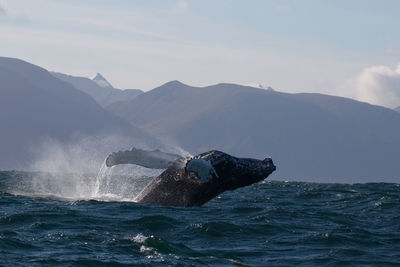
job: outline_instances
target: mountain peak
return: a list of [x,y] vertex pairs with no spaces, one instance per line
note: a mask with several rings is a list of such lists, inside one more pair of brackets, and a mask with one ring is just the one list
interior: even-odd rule
[[191,87],[177,80],[172,80],[154,89],[170,90],[173,89],[171,90],[181,89],[189,87]]
[[273,88],[269,86],[265,86],[261,84],[257,84],[251,83],[253,84],[247,84],[244,86],[248,86],[260,89],[262,89],[270,91],[276,91]]
[[164,84],[165,87],[165,85],[172,86],[186,86],[188,85],[184,84],[181,82],[177,80],[173,80],[171,81],[170,81]]
[[97,83],[100,87],[107,88],[113,88],[113,87],[104,77],[104,76],[99,73],[98,73],[90,79],[94,80],[93,81]]

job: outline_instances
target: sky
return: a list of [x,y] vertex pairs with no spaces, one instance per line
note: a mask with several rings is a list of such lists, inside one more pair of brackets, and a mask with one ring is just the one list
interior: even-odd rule
[[133,88],[147,91],[171,80],[177,80],[193,86],[204,86],[224,82],[270,86],[279,91],[290,92],[315,92],[349,97],[392,108],[400,105],[400,1],[394,0],[268,0],[40,0],[0,0],[0,56],[14,57],[22,59],[50,70],[78,76],[90,76],[98,72],[102,74],[116,87],[123,89]]

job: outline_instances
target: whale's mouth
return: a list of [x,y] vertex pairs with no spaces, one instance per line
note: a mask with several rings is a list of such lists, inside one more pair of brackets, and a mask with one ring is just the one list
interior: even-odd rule
[[272,158],[265,158],[262,162],[268,166],[268,168],[269,168],[273,171],[277,170],[276,169],[276,165],[274,165]]

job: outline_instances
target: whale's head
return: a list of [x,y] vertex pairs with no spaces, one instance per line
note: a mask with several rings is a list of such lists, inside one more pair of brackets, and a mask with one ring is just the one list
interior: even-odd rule
[[226,171],[226,166],[218,166],[218,163],[215,168],[219,174],[223,182],[224,190],[234,190],[238,188],[250,185],[261,181],[267,178],[270,174],[276,170],[276,167],[273,162],[271,158],[266,158],[263,160],[244,158],[233,159],[233,163],[230,167],[230,171]]
[[219,190],[221,192],[228,190],[233,190],[237,188],[249,185],[263,180],[277,169],[271,158],[266,158],[262,160],[247,158],[237,158],[219,151],[211,151],[199,155],[195,157],[187,163],[185,170],[195,172],[198,178],[205,183],[213,183]]

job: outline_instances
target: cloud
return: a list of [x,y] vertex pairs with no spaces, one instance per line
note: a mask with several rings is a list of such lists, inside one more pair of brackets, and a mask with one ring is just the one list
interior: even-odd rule
[[7,15],[6,9],[2,3],[0,1],[0,16],[4,16]]
[[16,12],[10,8],[6,1],[4,1],[0,0],[0,17],[6,17],[8,21],[14,23],[14,24],[18,24],[30,22],[30,19],[23,13]]
[[187,0],[177,0],[177,4],[178,8],[183,9],[187,9],[189,4],[188,4]]
[[159,32],[151,31],[137,27],[136,28],[131,25],[128,26],[121,23],[116,22],[104,19],[99,20],[99,19],[84,18],[70,17],[61,17],[60,20],[81,25],[82,27],[90,25],[91,26],[99,27],[104,29],[108,29],[114,31],[118,31],[129,34],[132,34],[155,38],[167,40],[174,40],[178,37]]
[[377,66],[369,67],[363,70],[348,86],[354,85],[354,97],[360,100],[368,102],[372,104],[382,105],[387,107],[394,108],[400,106],[400,64],[395,68],[391,68],[387,66]]

